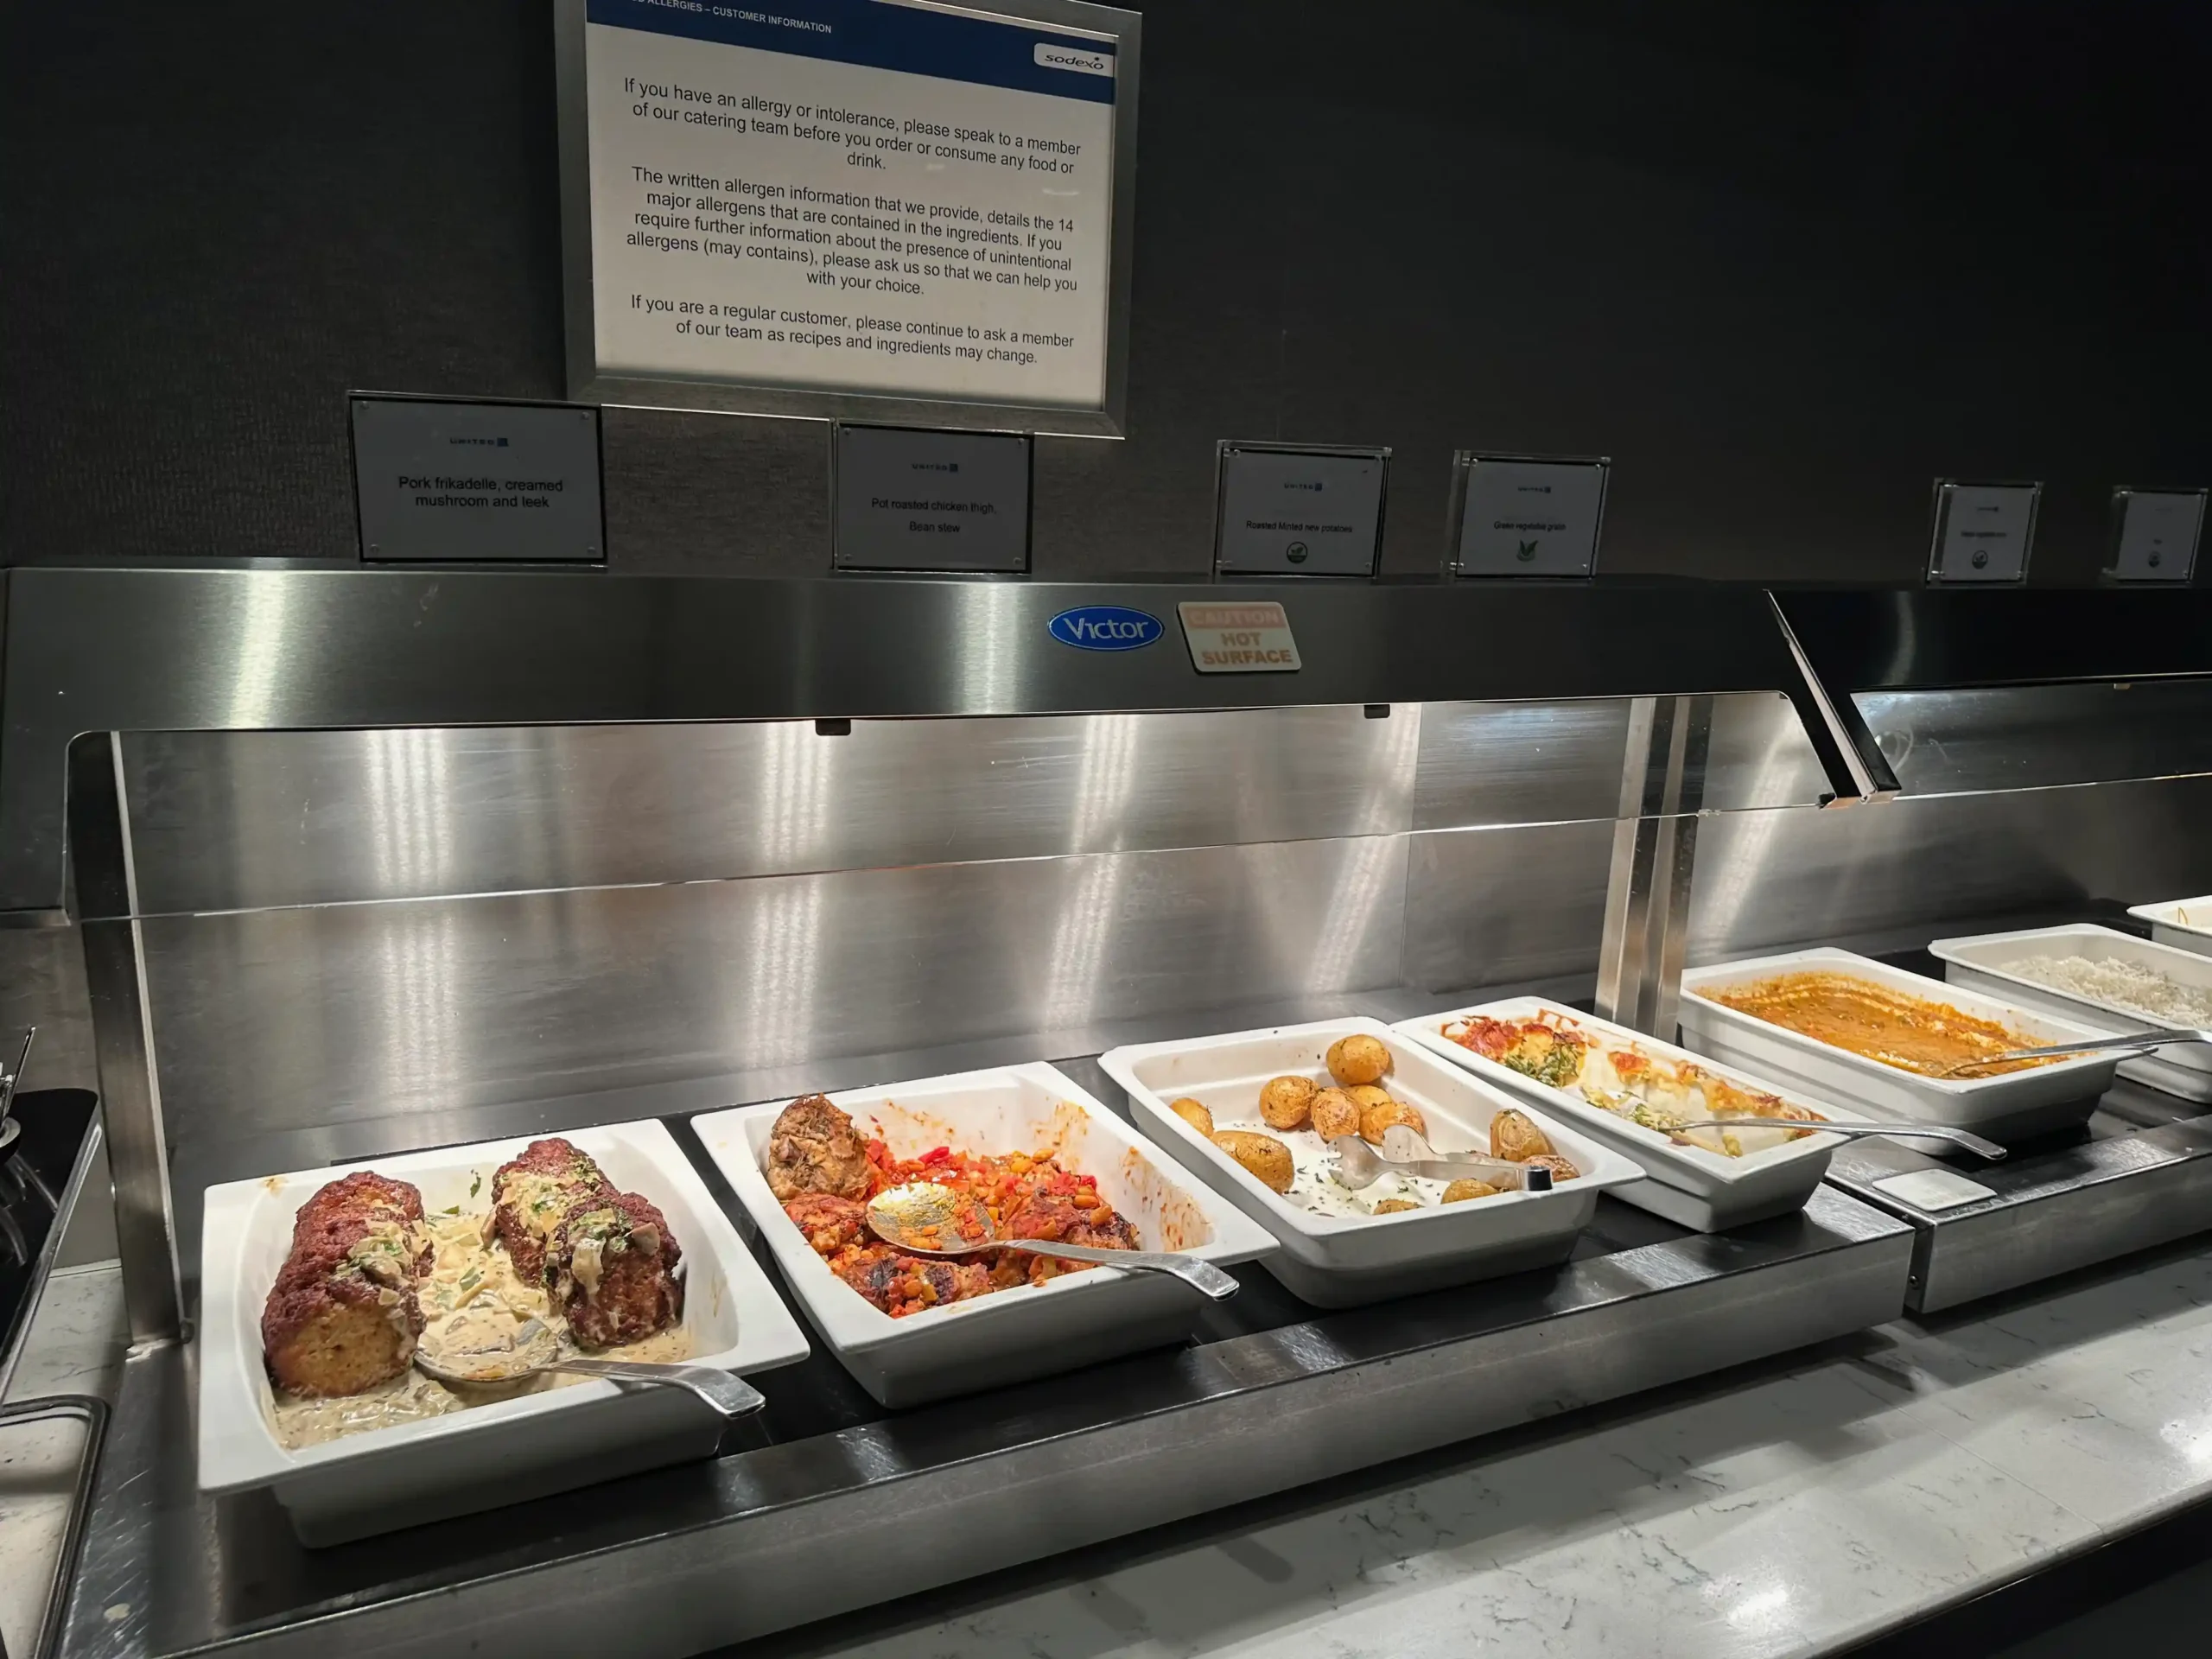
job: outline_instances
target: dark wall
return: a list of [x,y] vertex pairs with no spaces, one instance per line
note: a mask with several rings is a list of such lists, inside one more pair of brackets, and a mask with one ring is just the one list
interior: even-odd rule
[[[1935,474],[2047,480],[2037,580],[2087,582],[2101,563],[2110,486],[2212,482],[2208,151],[2199,105],[2212,60],[2212,8],[2170,4],[1505,0],[1386,7],[1294,0],[1165,0],[1147,9],[1129,440],[1039,443],[1035,568],[1041,576],[1205,571],[1211,550],[1213,440],[1262,435],[1395,446],[1385,569],[1432,570],[1443,537],[1449,453],[1461,444],[1615,457],[1604,563],[1611,572],[1905,582],[1922,563]],[[218,554],[350,558],[355,553],[343,394],[349,387],[532,397],[563,392],[550,15],[544,0],[331,0],[315,10],[106,0],[75,7],[10,7],[0,46],[0,558]],[[825,435],[815,423],[614,410],[605,422],[610,559],[615,569],[812,572],[826,567]]]

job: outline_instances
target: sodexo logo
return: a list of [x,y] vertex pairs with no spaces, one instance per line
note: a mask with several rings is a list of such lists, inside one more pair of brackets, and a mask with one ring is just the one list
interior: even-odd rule
[[1053,616],[1047,626],[1052,635],[1064,644],[1087,651],[1121,652],[1147,646],[1160,638],[1165,629],[1160,619],[1144,611],[1117,606],[1094,606],[1074,608]]

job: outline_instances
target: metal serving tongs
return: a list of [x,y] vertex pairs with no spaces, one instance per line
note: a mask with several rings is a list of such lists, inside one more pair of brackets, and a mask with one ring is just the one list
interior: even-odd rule
[[2212,1043],[2212,1030],[2192,1028],[2173,1028],[2150,1031],[2125,1036],[2116,1035],[2074,1042],[2015,1050],[1956,1063],[1928,1074],[1933,1078],[1948,1078],[1958,1073],[2017,1061],[2105,1051],[2143,1052],[2173,1044]]
[[1387,1157],[1356,1134],[1336,1137],[1328,1142],[1336,1161],[1335,1176],[1346,1187],[1359,1191],[1388,1173],[1445,1180],[1468,1178],[1482,1180],[1499,1189],[1541,1192],[1552,1190],[1554,1172],[1543,1166],[1530,1166],[1474,1153],[1438,1154],[1407,1126],[1395,1125],[1385,1133],[1385,1146],[1402,1155]]
[[38,1027],[35,1024],[27,1030],[18,1058],[12,1070],[0,1074],[0,1150],[11,1144],[20,1133],[22,1124],[10,1116],[20,1082],[25,1072]]

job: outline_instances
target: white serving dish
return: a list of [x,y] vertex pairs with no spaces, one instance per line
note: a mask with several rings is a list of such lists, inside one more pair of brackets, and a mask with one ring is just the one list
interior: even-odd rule
[[[2115,958],[2155,971],[2195,988],[2212,990],[2212,957],[2095,925],[2075,925],[1935,941],[1929,949],[1945,966],[1949,982],[2003,997],[2026,1007],[2128,1033],[2161,1028],[2161,1022],[2109,1002],[2039,983],[2009,970],[2011,963],[2037,957]],[[2118,1075],[2195,1102],[2212,1101],[2212,1046],[2177,1043],[2118,1063]]]
[[2126,913],[2152,925],[2153,942],[2212,957],[2212,896],[2135,906]]
[[[785,1213],[760,1168],[772,1127],[788,1103],[780,1101],[695,1117],[692,1126],[759,1228],[810,1323],[847,1369],[884,1406],[902,1407],[1048,1375],[1184,1338],[1207,1303],[1198,1293],[1173,1276],[1100,1266],[893,1319],[837,1278]],[[940,1145],[994,1156],[1052,1147],[1071,1171],[1094,1176],[1103,1198],[1135,1226],[1144,1249],[1179,1250],[1219,1266],[1249,1261],[1273,1249],[1273,1239],[1205,1189],[1184,1182],[1153,1158],[1147,1142],[1053,1066],[1035,1063],[830,1094],[864,1135],[880,1135],[896,1158],[916,1158]]]
[[[1283,1248],[1264,1264],[1294,1294],[1319,1306],[1344,1306],[1463,1283],[1565,1259],[1602,1192],[1643,1179],[1640,1166],[1550,1116],[1481,1082],[1466,1071],[1373,1019],[1348,1019],[1119,1048],[1103,1056],[1099,1064],[1128,1092],[1141,1127],[1183,1164],[1274,1236]],[[1274,1076],[1295,1073],[1325,1080],[1325,1051],[1338,1039],[1356,1033],[1376,1036],[1390,1050],[1394,1065],[1384,1083],[1393,1095],[1421,1108],[1439,1151],[1487,1150],[1490,1119],[1501,1109],[1523,1109],[1584,1173],[1544,1194],[1514,1191],[1477,1200],[1384,1216],[1335,1217],[1315,1213],[1276,1195],[1169,1108],[1167,1101],[1187,1095],[1206,1102],[1223,1121],[1252,1116],[1260,1086]]]
[[[723,1433],[721,1419],[688,1391],[667,1388],[625,1391],[598,1379],[287,1451],[276,1440],[259,1327],[266,1296],[288,1253],[296,1212],[318,1189],[353,1170],[365,1168],[416,1185],[428,1211],[487,1205],[492,1174],[537,1136],[350,1162],[211,1187],[206,1192],[201,1262],[202,1314],[199,1328],[198,1466],[201,1491],[218,1494],[270,1486],[303,1541],[317,1546],[508,1504],[665,1464],[712,1455]],[[663,1124],[646,1121],[568,1131],[562,1136],[590,1155],[619,1188],[644,1195],[661,1209],[683,1253],[685,1310],[696,1363],[742,1374],[798,1362],[809,1351],[796,1321]]]
[[[1786,1096],[1781,1089],[1609,1021],[1534,998],[1515,998],[1403,1021],[1393,1027],[1475,1074],[1566,1118],[1595,1140],[1638,1163],[1651,1179],[1623,1189],[1615,1196],[1686,1227],[1711,1232],[1801,1209],[1825,1175],[1840,1137],[1816,1134],[1738,1159],[1670,1138],[1475,1052],[1441,1033],[1445,1027],[1472,1016],[1523,1022],[1546,1014],[1564,1017],[1586,1032],[1624,1044],[1632,1044],[1655,1057],[1698,1064],[1751,1092]],[[1808,1108],[1823,1117],[1841,1116],[1823,1104]]]
[[1945,1123],[1989,1133],[2028,1135],[2083,1121],[2113,1078],[2115,1057],[2094,1054],[1990,1077],[1942,1080],[1897,1069],[1713,1001],[1706,993],[1804,970],[1847,975],[2005,1024],[2038,1046],[2108,1033],[2032,1010],[2015,1001],[1994,999],[1840,950],[1816,949],[1714,965],[1684,973],[1679,1016],[1686,1047],[1768,1077],[1781,1087],[1883,1117]]

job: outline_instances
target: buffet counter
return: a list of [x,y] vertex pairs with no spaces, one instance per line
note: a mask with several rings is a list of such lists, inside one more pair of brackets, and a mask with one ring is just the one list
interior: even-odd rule
[[[1346,1659],[1465,1650],[1478,1634],[1510,1635],[1520,1651],[1565,1656],[1624,1652],[1755,1659],[1832,1652],[1978,1595],[2212,1496],[2212,1252],[2201,1240],[1923,1324],[1903,1320],[1803,1353],[1440,1452],[768,1639],[778,1652],[844,1659],[899,1659],[955,1651],[975,1659],[1110,1659],[1151,1653]],[[56,1275],[18,1379],[92,1392],[121,1353],[120,1292],[112,1268]]]

